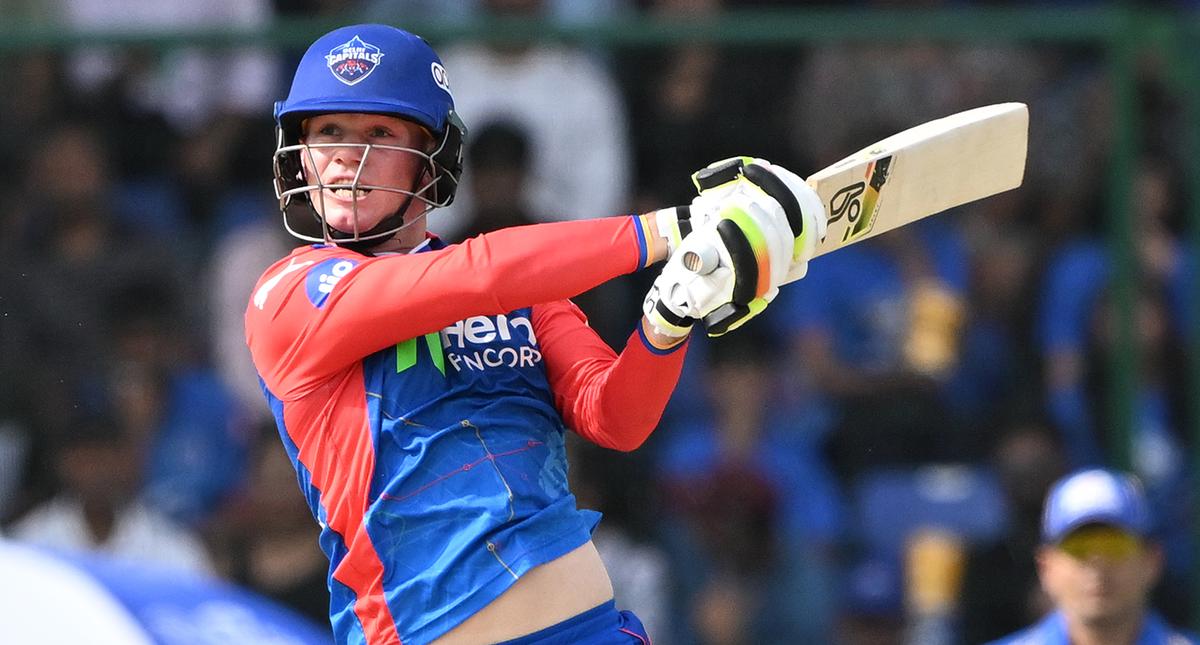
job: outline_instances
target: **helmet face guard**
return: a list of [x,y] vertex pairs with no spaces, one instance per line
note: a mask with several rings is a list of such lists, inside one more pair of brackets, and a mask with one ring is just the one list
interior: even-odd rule
[[[434,51],[421,38],[387,25],[355,25],[330,32],[313,43],[299,63],[288,98],[275,104],[277,143],[273,161],[274,185],[286,229],[294,236],[305,241],[344,244],[386,239],[434,209],[452,203],[462,171],[465,127],[455,111],[444,68]],[[324,113],[371,113],[388,115],[415,122],[433,134],[436,145],[432,151],[376,144],[308,144],[301,141],[303,119]],[[354,191],[353,210],[357,222],[358,190],[382,190],[407,196],[401,207],[369,230],[340,231],[329,226],[320,214],[325,189],[349,189]],[[358,179],[375,150],[397,151],[420,156],[423,170],[410,185],[366,185]],[[306,176],[304,160],[313,161],[313,148],[363,148],[359,168],[351,183],[327,184]],[[426,205],[420,215],[404,223],[404,216],[415,198]]]

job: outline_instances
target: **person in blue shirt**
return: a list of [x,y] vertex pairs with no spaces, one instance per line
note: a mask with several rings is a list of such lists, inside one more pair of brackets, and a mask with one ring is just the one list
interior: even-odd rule
[[1152,536],[1150,511],[1140,483],[1133,475],[1105,469],[1090,469],[1075,472],[1052,485],[1043,513],[1043,543],[1035,556],[1042,588],[1056,608],[1035,625],[993,643],[997,645],[1186,645],[1200,642],[1193,636],[1174,629],[1149,605],[1148,597],[1163,570],[1163,552]]

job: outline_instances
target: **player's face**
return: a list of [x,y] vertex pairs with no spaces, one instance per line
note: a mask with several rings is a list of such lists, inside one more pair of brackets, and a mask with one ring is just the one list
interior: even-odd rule
[[1122,624],[1139,619],[1148,595],[1161,570],[1161,552],[1133,536],[1111,527],[1091,526],[1077,530],[1058,545],[1043,547],[1038,553],[1038,564],[1043,588],[1070,621],[1098,628]]
[[[423,158],[410,152],[375,146],[399,147],[425,151],[431,138],[420,125],[392,116],[350,113],[316,115],[304,122],[302,142],[310,145],[311,154],[302,153],[305,172],[309,184],[342,185],[342,188],[325,188],[312,194],[310,199],[317,211],[332,228],[348,233],[368,231],[403,205],[408,198],[405,194],[388,190],[361,188],[353,190],[348,186],[383,186],[412,191],[428,180],[423,176],[425,167]],[[410,209],[423,210],[423,201],[412,199]]]

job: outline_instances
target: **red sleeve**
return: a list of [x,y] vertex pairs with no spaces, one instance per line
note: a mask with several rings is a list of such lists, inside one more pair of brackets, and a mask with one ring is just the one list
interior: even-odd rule
[[532,320],[555,401],[566,425],[581,436],[601,446],[626,451],[639,447],[656,427],[678,380],[686,352],[686,342],[666,351],[654,348],[643,335],[640,325],[630,337],[625,348],[619,356],[588,326],[584,314],[573,304],[566,300],[533,306]]
[[[331,375],[392,344],[438,330],[468,316],[499,314],[540,303],[572,297],[619,275],[641,268],[647,261],[646,235],[639,217],[617,217],[516,227],[483,235],[446,249],[407,255],[368,257],[337,247],[305,247],[269,269],[260,280],[246,313],[247,341],[257,369],[273,394],[285,400],[300,397]],[[329,269],[331,261],[340,263],[333,275],[318,272]]]

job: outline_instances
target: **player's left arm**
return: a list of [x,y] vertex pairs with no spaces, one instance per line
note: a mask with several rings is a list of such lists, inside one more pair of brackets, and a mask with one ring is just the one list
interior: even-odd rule
[[562,300],[534,306],[532,320],[556,406],[562,415],[565,424],[586,439],[604,447],[626,451],[639,447],[655,428],[678,381],[686,351],[686,341],[661,350],[652,343],[643,323],[630,337],[624,350],[618,355],[589,327],[582,311],[570,301]]

